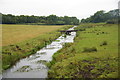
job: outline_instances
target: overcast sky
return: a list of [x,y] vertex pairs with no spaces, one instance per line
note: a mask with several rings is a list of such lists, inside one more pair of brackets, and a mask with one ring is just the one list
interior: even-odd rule
[[4,14],[8,14],[21,15],[30,15],[43,16],[47,16],[51,14],[54,14],[58,16],[66,16],[64,15],[71,16],[75,16],[80,19],[83,18],[89,17],[89,16],[94,14],[96,11],[103,10],[108,11],[113,9],[117,9],[118,7],[118,1],[120,0],[0,0],[0,12]]

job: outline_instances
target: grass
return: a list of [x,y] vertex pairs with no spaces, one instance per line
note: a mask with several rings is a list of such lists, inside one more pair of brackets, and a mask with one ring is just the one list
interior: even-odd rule
[[63,48],[53,55],[53,59],[48,65],[50,69],[48,73],[48,77],[51,78],[118,78],[119,74],[118,76],[118,25],[116,24],[105,24],[101,23],[103,24],[82,24],[76,28],[78,29],[85,28],[85,31],[81,31],[77,32],[77,36],[74,43],[69,43],[64,46],[64,48]]
[[7,69],[16,63],[19,59],[24,58],[32,54],[36,53],[36,51],[42,48],[46,45],[50,43],[61,35],[61,33],[57,31],[60,30],[65,30],[73,26],[47,26],[43,25],[45,26],[25,25],[3,25],[3,39],[4,45],[2,51],[2,59],[3,65],[2,63],[3,70]]
[[37,26],[39,25],[4,25],[6,24],[2,25],[2,34],[3,38],[2,36],[3,43],[2,41],[2,46],[7,46],[8,45],[17,43],[22,42],[22,41],[31,39],[44,34],[47,33],[52,32],[50,31],[54,31],[64,26],[56,26],[42,25]]
[[[2,72],[2,47],[0,47],[0,76]],[[2,34],[2,25],[0,23],[0,34]],[[0,45],[2,45],[2,35],[0,35]]]

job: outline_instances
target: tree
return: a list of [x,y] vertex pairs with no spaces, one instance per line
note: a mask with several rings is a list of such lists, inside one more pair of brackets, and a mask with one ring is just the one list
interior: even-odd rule
[[[119,10],[117,9],[114,10],[112,10],[106,13],[104,12],[106,11],[100,10],[102,11],[98,11],[93,15],[85,19],[82,19],[81,22],[84,23],[90,22],[95,23],[105,22],[109,21],[109,22],[114,21],[115,24],[118,19],[119,15],[117,14],[119,14]],[[112,21],[110,21],[110,20],[111,20]]]
[[58,19],[59,18],[55,15],[50,15],[48,16],[47,17],[47,24],[56,24]]
[[26,16],[28,15],[24,16],[26,15],[15,16],[11,14],[6,14],[8,15],[2,14],[3,18],[2,23],[5,24],[15,24],[30,23],[41,23],[53,25],[66,25],[64,24],[69,25],[75,25],[79,24],[79,20],[75,17],[70,17],[66,16],[62,17],[59,17],[55,15],[50,15],[46,17],[47,16],[37,16],[31,15],[33,16]]

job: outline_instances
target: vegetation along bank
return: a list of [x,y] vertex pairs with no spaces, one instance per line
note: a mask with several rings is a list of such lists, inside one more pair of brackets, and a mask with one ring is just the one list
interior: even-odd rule
[[63,48],[53,55],[53,60],[49,63],[48,64],[50,71],[49,69],[48,76],[50,78],[117,78],[118,76],[118,48],[119,44],[118,46],[118,26],[117,24],[112,24],[96,23],[85,23],[87,24],[82,24],[76,28],[79,29],[84,28],[84,31],[81,31],[77,32],[77,36],[74,43],[67,43]]
[[[16,63],[19,59],[24,58],[32,54],[36,53],[36,51],[42,48],[48,44],[50,43],[61,35],[61,33],[57,31],[60,30],[66,30],[71,27],[73,26],[37,26],[31,25],[33,26],[29,25],[3,25],[3,35],[6,35],[4,36],[3,37],[4,41],[2,42],[4,43],[2,47],[3,48],[2,51],[2,63],[3,61],[2,67],[3,67],[2,69],[4,70],[10,67]],[[9,40],[10,43],[6,42]],[[14,40],[10,41],[12,37],[12,39]],[[27,36],[27,40],[26,38]],[[41,32],[43,33],[40,33]]]

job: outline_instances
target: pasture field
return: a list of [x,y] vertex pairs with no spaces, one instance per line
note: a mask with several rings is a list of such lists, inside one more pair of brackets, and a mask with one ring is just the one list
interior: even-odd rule
[[2,46],[7,46],[8,45],[17,43],[22,42],[22,41],[31,39],[44,34],[47,33],[52,32],[50,31],[55,31],[56,30],[63,27],[64,26],[55,26],[51,25],[53,26],[45,25],[8,25],[4,24],[3,26],[2,24],[2,37],[3,43],[2,41]]
[[15,64],[15,62],[22,58],[24,58],[30,55],[35,53],[38,50],[42,48],[48,44],[50,43],[61,35],[61,33],[57,31],[60,30],[66,30],[71,27],[73,26],[55,26],[51,25],[53,26],[47,25],[47,26],[45,25],[41,26],[43,25],[37,26],[39,25],[3,25],[3,38],[2,55],[2,59],[3,65],[2,63],[3,70],[4,70],[10,67]]
[[49,78],[118,78],[119,74],[118,76],[118,45],[119,47],[118,42],[118,25],[116,24],[82,24],[76,28],[79,29],[83,28],[86,30],[77,32],[77,35],[74,43],[70,43],[66,44],[64,48],[63,48],[53,55],[53,59],[48,65],[50,69],[48,75]]

